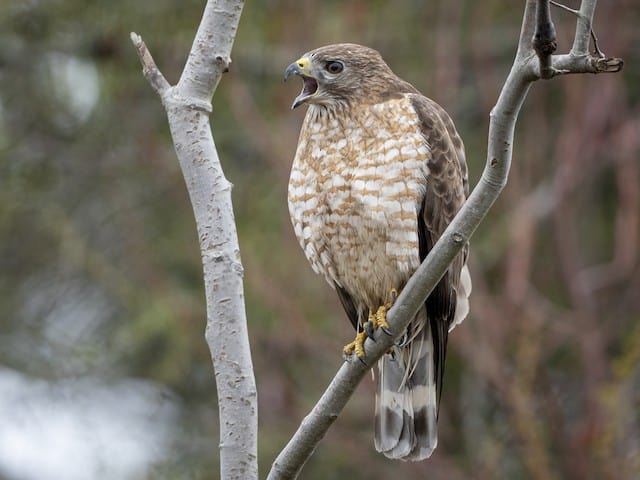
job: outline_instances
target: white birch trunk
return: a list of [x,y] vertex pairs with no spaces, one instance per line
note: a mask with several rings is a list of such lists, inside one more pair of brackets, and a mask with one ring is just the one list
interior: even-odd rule
[[248,338],[243,289],[243,273],[231,199],[231,185],[224,176],[213,139],[209,118],[211,110],[211,99],[223,73],[229,68],[231,50],[243,5],[243,1],[208,1],[186,65],[177,86],[170,86],[156,66],[141,38],[135,34],[131,35],[140,57],[145,76],[159,95],[166,110],[174,144],[194,211],[203,265],[207,312],[206,340],[210,349],[216,378],[220,424],[220,479],[257,479],[257,394]]

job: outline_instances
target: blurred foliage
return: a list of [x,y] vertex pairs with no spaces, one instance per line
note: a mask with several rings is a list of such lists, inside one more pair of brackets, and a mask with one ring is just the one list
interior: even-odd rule
[[[201,15],[203,2],[167,0],[148,2],[51,0],[0,3],[0,238],[0,363],[32,376],[50,380],[75,376],[148,378],[165,385],[181,399],[182,424],[170,456],[154,468],[149,478],[217,478],[217,419],[214,378],[204,337],[205,309],[195,225],[160,103],[144,80],[128,35],[131,30],[141,33],[169,81],[177,81]],[[640,270],[638,266],[640,191],[640,29],[640,5],[629,0],[601,1],[594,25],[605,53],[626,59],[621,75],[574,76],[539,82],[532,88],[518,123],[510,183],[472,240],[472,315],[452,334],[440,419],[440,445],[431,460],[418,464],[394,463],[373,452],[373,383],[366,379],[304,470],[301,479],[369,478],[537,478],[638,478],[640,471]],[[234,183],[234,202],[245,272],[247,309],[260,404],[260,467],[262,475],[341,364],[340,349],[353,335],[332,291],[312,272],[294,238],[286,207],[286,185],[303,111],[288,108],[300,85],[282,85],[282,69],[302,53],[323,44],[352,40],[378,48],[394,70],[450,111],[466,143],[473,185],[483,169],[489,113],[514,55],[524,2],[421,1],[363,1],[271,0],[246,4],[234,48],[232,66],[216,93],[212,118],[215,140],[228,178]],[[570,50],[575,17],[554,9],[560,51]]]

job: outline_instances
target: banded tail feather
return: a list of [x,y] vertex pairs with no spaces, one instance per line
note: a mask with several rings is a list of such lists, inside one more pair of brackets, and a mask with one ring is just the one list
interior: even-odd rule
[[419,326],[413,334],[414,338],[404,347],[395,346],[392,354],[387,354],[378,361],[378,377],[376,397],[375,430],[374,443],[377,450],[389,458],[418,461],[429,457],[437,446],[438,393],[436,387],[436,377],[434,343],[431,326],[426,321],[426,311],[422,310],[412,324]]
[[462,268],[454,306],[455,313],[449,325],[428,321],[426,308],[420,311],[410,326],[408,336],[403,346],[394,346],[391,354],[384,355],[378,362],[378,374],[375,407],[375,430],[374,441],[376,450],[393,459],[419,461],[430,457],[437,445],[437,423],[448,332],[465,319],[469,309],[469,296],[471,292],[471,280],[466,263]]

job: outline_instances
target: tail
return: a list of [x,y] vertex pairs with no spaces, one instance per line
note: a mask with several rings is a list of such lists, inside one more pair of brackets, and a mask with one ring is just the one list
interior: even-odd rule
[[[438,403],[436,360],[438,353],[434,350],[434,333],[430,324],[426,319],[426,310],[423,309],[411,324],[420,326],[409,337],[404,347],[394,347],[393,353],[384,355],[378,363],[379,378],[377,383],[375,427],[375,448],[389,458],[418,461],[428,458],[437,446],[437,425]],[[435,334],[444,333],[446,346],[446,330]]]
[[[389,458],[418,461],[430,457],[437,445],[437,419],[442,388],[448,332],[464,320],[469,310],[469,297],[472,287],[468,269],[465,263],[461,269],[458,285],[451,291],[437,287],[427,300],[425,309],[421,309],[409,326],[404,346],[394,346],[391,354],[384,355],[378,362],[379,377],[377,382],[375,428],[375,448]],[[427,308],[431,312],[444,312],[444,316],[427,319]]]

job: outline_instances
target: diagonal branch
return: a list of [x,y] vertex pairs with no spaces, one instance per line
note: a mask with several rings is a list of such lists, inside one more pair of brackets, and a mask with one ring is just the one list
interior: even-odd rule
[[[378,332],[374,336],[375,343],[369,340],[365,344],[367,367],[360,362],[352,362],[343,364],[319,401],[302,422],[298,430],[276,459],[268,476],[268,480],[295,479],[323,436],[342,410],[367,370],[387,351],[397,336],[401,334],[445,272],[451,262],[468,241],[506,184],[512,156],[513,137],[518,114],[532,82],[542,77],[540,63],[532,44],[535,30],[540,31],[538,21],[550,20],[548,13],[548,1],[527,0],[517,52],[513,65],[490,116],[487,159],[481,179],[467,201],[404,288],[388,315],[392,336],[387,336]],[[550,67],[556,69],[561,66],[566,70],[560,73],[583,73],[601,68],[589,61],[570,61],[563,56],[552,56]],[[592,18],[595,1],[585,0],[580,11]],[[538,3],[546,4],[547,14],[535,15]],[[587,46],[590,30],[590,20],[587,29],[581,28],[581,35],[586,36]],[[604,69],[597,71],[615,71]]]
[[137,49],[143,68],[144,75],[161,98],[166,110],[173,141],[194,211],[202,258],[207,309],[206,339],[210,349],[216,378],[220,424],[220,479],[257,479],[257,397],[246,322],[242,280],[243,274],[231,200],[231,185],[224,176],[215,146],[210,125],[211,99],[223,73],[228,70],[231,50],[243,5],[241,0],[209,0],[207,4],[186,65],[177,86],[170,86],[158,69],[139,35],[132,34],[132,40]]

